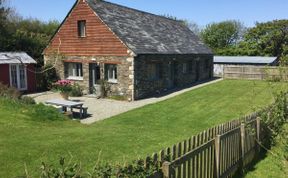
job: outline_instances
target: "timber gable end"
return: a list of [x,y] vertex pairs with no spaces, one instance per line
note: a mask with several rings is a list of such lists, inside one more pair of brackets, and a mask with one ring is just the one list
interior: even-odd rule
[[[49,46],[44,50],[44,55],[48,55],[53,52],[58,51],[58,47],[60,53],[67,56],[129,56],[129,49],[125,45],[109,28],[97,15],[89,6],[85,1],[78,1],[59,29],[50,42]],[[78,37],[78,28],[77,23],[81,20],[86,20],[86,37]]]

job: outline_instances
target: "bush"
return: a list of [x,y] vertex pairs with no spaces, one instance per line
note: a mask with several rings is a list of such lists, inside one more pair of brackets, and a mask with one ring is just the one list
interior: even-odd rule
[[108,96],[109,92],[111,92],[110,86],[108,82],[105,80],[100,80],[101,92],[101,98],[104,98]]
[[31,97],[27,96],[23,96],[23,98],[22,96],[20,101],[24,104],[31,105],[36,104],[35,100]]
[[8,99],[19,100],[21,103],[30,105],[32,104],[36,104],[35,100],[33,98],[26,96],[21,97],[21,93],[15,88],[14,87],[10,87],[1,83],[0,84],[0,97],[3,97]]
[[72,86],[72,90],[70,91],[69,95],[73,97],[78,97],[83,96],[83,92],[81,87],[78,83],[74,83]]
[[[81,164],[73,163],[73,160],[71,159],[67,162],[64,157],[60,157],[59,165],[55,166],[46,164],[47,163],[42,162],[41,169],[41,178],[146,178],[152,176],[155,172],[159,171],[158,166],[158,162],[153,164],[152,162],[146,167],[143,160],[140,159],[132,162],[132,164],[126,165],[114,165],[97,161],[95,166],[91,172],[84,173],[81,168]],[[27,169],[25,177],[29,177]]]
[[65,158],[60,158],[59,164],[61,165],[57,168],[52,167],[54,166],[48,165],[42,162],[41,169],[41,178],[80,178],[83,176],[80,176],[81,166],[80,168],[79,164],[72,164],[70,161],[66,166]]
[[[51,106],[47,106],[41,103],[41,104],[34,105],[33,107],[29,107],[29,113],[26,114],[30,116],[30,118],[31,118],[38,121],[40,120],[43,121],[51,121],[64,120],[66,117],[55,108]],[[39,114],[40,114],[43,113],[40,118]]]
[[1,83],[0,84],[0,96],[3,97],[13,99],[19,99],[21,95],[21,94],[16,88],[10,87]]
[[55,91],[59,91],[61,93],[70,93],[72,91],[72,87],[73,85],[72,81],[68,80],[58,80],[58,81],[52,84],[52,86]]
[[267,148],[270,148],[275,143],[275,139],[279,134],[281,131],[284,124],[287,123],[288,119],[287,97],[287,93],[281,92],[280,94],[275,97],[275,101],[273,105],[272,105],[262,113],[260,117],[261,117],[264,123],[265,128],[264,126],[265,132],[264,130],[265,135],[264,144]]
[[38,90],[42,90],[46,91],[51,89],[52,88],[52,84],[56,82],[59,78],[59,76],[58,76],[55,68],[53,68],[51,64],[49,64],[39,69],[46,72],[42,73],[36,75],[37,79],[37,88]]

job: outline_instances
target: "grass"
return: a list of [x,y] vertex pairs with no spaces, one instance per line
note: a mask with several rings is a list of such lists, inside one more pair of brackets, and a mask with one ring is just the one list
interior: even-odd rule
[[[91,170],[98,158],[99,152],[101,152],[101,159],[113,162],[118,162],[122,163],[140,157],[144,157],[185,139],[203,130],[251,112],[260,107],[267,105],[273,101],[273,96],[272,92],[285,88],[287,84],[279,83],[268,84],[267,82],[257,81],[226,80],[201,88],[199,88],[159,103],[149,105],[111,118],[88,126],[72,121],[67,120],[63,121],[60,115],[50,108],[46,108],[39,106],[31,106],[16,104],[6,100],[0,99],[0,177],[13,177],[23,174],[25,163],[30,174],[35,176],[42,161],[50,163],[56,164],[61,156],[69,157],[69,155],[73,155],[73,159],[81,162],[85,170]],[[50,122],[49,118],[56,118]]]
[[252,168],[249,171],[245,177],[246,178],[276,178],[286,178],[288,174],[288,162],[287,158],[288,154],[288,135],[287,137],[288,131],[288,124],[287,124],[285,125],[284,125],[282,133],[276,138],[276,143],[269,152],[266,153],[266,157],[260,161]]

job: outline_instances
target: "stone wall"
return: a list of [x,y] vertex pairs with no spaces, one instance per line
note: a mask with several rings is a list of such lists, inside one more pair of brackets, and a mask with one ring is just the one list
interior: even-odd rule
[[[139,99],[147,97],[157,93],[160,93],[176,87],[184,87],[200,81],[204,81],[213,77],[213,55],[139,55],[136,57],[92,57],[66,56],[58,60],[56,65],[56,69],[61,79],[67,79],[67,73],[64,69],[64,62],[81,62],[83,69],[83,80],[77,80],[76,82],[80,84],[83,88],[85,94],[89,93],[89,63],[97,63],[100,67],[101,79],[104,79],[105,68],[105,64],[117,64],[117,70],[118,80],[117,84],[109,83],[110,89],[109,95],[120,95],[124,96],[129,100]],[[149,79],[148,74],[148,64],[161,64],[161,77],[153,79]],[[54,64],[55,60],[53,57],[45,56],[45,62]],[[191,65],[191,67],[187,66],[187,71],[183,72],[183,64]],[[199,75],[197,76],[197,69]]]
[[[102,57],[92,56],[88,57],[70,56],[66,56],[57,60],[55,67],[58,74],[61,79],[65,79],[68,77],[68,73],[65,70],[64,64],[67,62],[73,62],[82,63],[83,75],[83,80],[73,80],[76,82],[84,89],[84,94],[89,94],[89,63],[97,63],[100,67],[100,73],[101,79],[104,79],[105,68],[105,64],[117,64],[117,83],[108,83],[110,90],[108,93],[110,95],[120,95],[125,97],[129,100],[133,100],[134,88],[133,82],[134,74],[134,66],[133,68],[134,58],[132,57],[120,57],[116,56]],[[44,56],[44,61],[45,59],[46,64],[50,64],[54,65],[55,61],[55,57],[49,56]]]
[[[202,81],[207,80],[213,77],[213,55],[139,55],[134,59],[135,67],[135,99],[140,99],[154,94],[163,92],[176,87],[182,87],[190,85],[194,83]],[[148,70],[146,66],[150,64],[161,64],[161,78],[151,80],[148,76]],[[190,70],[183,72],[183,62],[191,66],[192,67],[187,66]],[[197,65],[199,71],[197,76]]]

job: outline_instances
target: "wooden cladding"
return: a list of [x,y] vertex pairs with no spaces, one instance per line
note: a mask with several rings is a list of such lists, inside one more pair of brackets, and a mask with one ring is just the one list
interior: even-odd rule
[[104,24],[101,20],[89,6],[84,1],[79,1],[78,3],[64,22],[56,34],[51,41],[49,45],[44,52],[45,55],[59,50],[63,54],[69,56],[128,56],[128,49],[114,33],[110,30],[108,26]]
[[81,37],[86,37],[86,20],[79,20],[78,23],[78,36]]

